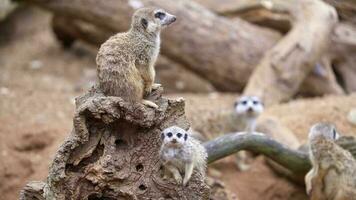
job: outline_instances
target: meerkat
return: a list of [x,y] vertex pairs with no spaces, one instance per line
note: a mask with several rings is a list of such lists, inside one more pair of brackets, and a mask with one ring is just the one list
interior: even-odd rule
[[[236,101],[235,100],[234,107],[236,116],[238,120],[242,123],[244,127],[244,131],[248,133],[252,133],[255,132],[256,126],[256,121],[258,116],[263,112],[264,108],[262,101],[257,97],[255,96],[243,96]],[[235,161],[237,166],[239,170],[244,171],[248,170],[249,169],[249,165],[247,163],[247,154],[245,151],[241,151],[236,154],[236,159]]]
[[254,96],[243,96],[237,100],[234,105],[235,111],[235,113],[239,119],[243,121],[245,129],[246,132],[251,133],[255,131],[256,127],[256,120],[259,115],[263,112],[264,108],[264,106],[262,102],[258,97]]
[[305,177],[306,189],[307,194],[310,195],[312,200],[356,200],[356,161],[351,154],[351,153],[336,144],[335,141],[340,137],[333,124],[325,123],[318,123],[311,127],[309,134],[309,143],[310,147],[309,154],[312,165],[312,168]]
[[160,33],[162,29],[176,21],[176,17],[161,9],[151,7],[138,9],[133,15],[130,29],[126,32],[117,34],[109,38],[106,42],[102,44],[96,57],[97,67],[97,74],[100,90],[107,96],[118,96],[129,102],[141,102],[145,105],[156,108],[158,107],[154,102],[144,99],[153,90],[157,89],[161,84],[154,84],[155,74],[154,66],[160,49]]
[[[181,128],[176,126],[172,126],[163,130],[162,135],[161,133],[162,145],[160,151],[160,156],[164,169],[164,176],[166,177],[172,175],[178,184],[183,184],[185,187],[190,179],[194,169],[196,169],[205,177],[206,165],[207,153],[204,147],[200,143],[200,142],[189,135],[185,130]],[[185,174],[183,180],[181,174]]]

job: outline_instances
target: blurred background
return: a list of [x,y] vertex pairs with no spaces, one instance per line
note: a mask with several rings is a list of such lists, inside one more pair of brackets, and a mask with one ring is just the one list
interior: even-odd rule
[[[55,152],[71,131],[75,97],[84,93],[94,85],[96,80],[96,66],[95,59],[98,48],[109,36],[128,29],[133,10],[146,5],[161,7],[178,17],[177,22],[162,32],[161,52],[156,65],[157,81],[163,85],[166,97],[184,97],[186,101],[186,114],[194,129],[202,134],[207,140],[231,131],[226,124],[225,114],[233,111],[234,102],[240,95],[258,95],[265,103],[265,110],[260,117],[278,124],[272,127],[271,136],[293,149],[305,144],[310,125],[322,121],[333,122],[343,135],[356,135],[356,3],[352,0],[308,0],[292,1],[272,0],[268,1],[254,0],[110,0],[106,1],[84,0],[22,0],[18,1],[0,0],[0,189],[1,199],[17,199],[21,188],[30,180],[44,180],[48,173],[48,167]],[[229,157],[209,166],[209,175],[221,181],[222,187],[231,192],[234,199],[249,200],[307,199],[303,185],[290,180],[271,168],[264,157],[258,156],[252,160],[248,171],[240,171],[236,166],[234,157]]]

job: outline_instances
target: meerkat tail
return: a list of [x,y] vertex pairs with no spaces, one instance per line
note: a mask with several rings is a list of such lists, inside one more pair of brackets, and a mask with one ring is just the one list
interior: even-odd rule
[[149,107],[154,108],[158,108],[158,105],[151,101],[143,99],[142,101],[142,105],[143,104]]
[[194,167],[193,163],[187,163],[185,166],[185,174],[183,182],[183,186],[186,186],[187,183],[191,177],[191,176],[193,172]]

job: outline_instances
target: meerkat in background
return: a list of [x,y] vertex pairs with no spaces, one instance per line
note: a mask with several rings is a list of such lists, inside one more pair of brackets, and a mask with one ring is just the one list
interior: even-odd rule
[[311,128],[309,133],[310,157],[312,168],[307,174],[305,178],[306,188],[308,195],[310,195],[312,200],[356,200],[356,161],[351,154],[351,153],[337,145],[334,141],[338,139],[339,135],[332,124],[326,123],[318,123]]
[[234,105],[236,116],[243,121],[245,129],[246,132],[251,133],[255,131],[256,125],[256,120],[259,115],[263,112],[264,108],[262,101],[257,97],[255,96],[243,96],[237,100]]
[[160,85],[154,84],[155,74],[154,65],[160,50],[160,32],[165,27],[176,21],[176,17],[161,9],[155,8],[140,8],[133,14],[131,26],[130,30],[124,33],[119,33],[113,36],[101,45],[96,59],[99,87],[106,96],[118,96],[129,102],[140,102],[151,107],[158,107],[155,103],[144,99],[153,89],[157,89]]
[[[255,131],[256,127],[256,121],[258,116],[263,112],[264,108],[262,101],[257,97],[255,96],[243,96],[237,100],[234,105],[235,113],[237,117],[242,123],[244,127],[244,131],[248,133],[252,133]],[[240,171],[245,171],[250,168],[249,167],[247,163],[247,154],[245,151],[241,151],[236,154],[236,164]]]
[[[192,137],[183,129],[176,126],[172,126],[163,130],[162,135],[161,133],[162,144],[160,152],[160,157],[164,167],[164,176],[172,175],[178,184],[183,184],[184,187],[191,177],[194,169],[196,169],[205,177],[206,165],[207,153],[204,147],[200,143],[200,142]],[[184,178],[182,179],[181,174],[184,174]]]

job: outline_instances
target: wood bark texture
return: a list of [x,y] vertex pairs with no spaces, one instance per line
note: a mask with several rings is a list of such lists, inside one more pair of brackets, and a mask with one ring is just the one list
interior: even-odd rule
[[210,190],[205,181],[205,175],[195,171],[187,186],[179,185],[172,179],[164,180],[162,176],[162,169],[159,157],[159,151],[161,143],[160,138],[161,131],[165,128],[174,125],[187,129],[189,125],[184,115],[184,99],[171,100],[160,97],[162,91],[158,91],[151,97],[159,106],[158,110],[148,108],[140,104],[130,104],[117,97],[106,97],[94,88],[86,94],[76,99],[76,112],[73,122],[74,128],[71,134],[58,150],[50,167],[50,171],[43,191],[45,199],[127,199],[131,200],[140,199],[188,199],[209,200]]
[[332,30],[337,21],[337,16],[334,8],[319,0],[302,0],[297,2],[293,1],[281,1],[275,0],[269,9],[288,9],[294,19],[292,30],[276,45],[268,52],[254,71],[244,91],[244,95],[256,95],[261,97],[267,105],[274,104],[288,100],[295,95],[303,82],[313,69],[316,64],[326,50],[328,46]]

